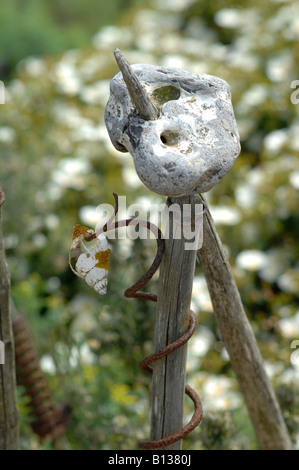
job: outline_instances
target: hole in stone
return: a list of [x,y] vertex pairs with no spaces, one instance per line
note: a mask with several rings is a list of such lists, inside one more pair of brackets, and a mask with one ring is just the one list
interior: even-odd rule
[[170,130],[166,130],[160,135],[160,139],[163,144],[169,146],[176,146],[180,143],[181,139],[181,137],[179,133],[175,131]]
[[167,138],[162,134],[160,137],[160,138],[162,142],[162,143],[167,144]]
[[118,141],[115,142],[115,147],[120,151],[124,153],[128,152],[128,151],[124,145],[123,145]]

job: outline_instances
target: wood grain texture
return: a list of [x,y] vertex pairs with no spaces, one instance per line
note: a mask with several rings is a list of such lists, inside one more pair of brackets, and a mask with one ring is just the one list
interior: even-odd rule
[[291,449],[292,447],[286,426],[284,422],[280,408],[272,387],[265,371],[255,337],[243,307],[239,292],[232,274],[228,259],[218,235],[212,218],[208,210],[204,217],[203,230],[203,245],[198,251],[198,257],[206,278],[214,310],[223,342],[228,352],[231,364],[236,376],[245,399],[251,421],[255,431],[259,448],[265,450]]
[[[191,297],[196,258],[196,250],[185,250],[185,238],[175,239],[181,227],[175,226],[173,231],[171,226],[172,216],[170,211],[170,226],[169,239],[165,239],[165,249],[160,269],[154,347],[155,352],[176,340],[185,332],[189,323],[189,309]],[[179,431],[182,427],[185,390],[185,379],[187,344],[175,352],[153,364],[153,388],[151,430],[151,440],[157,440],[171,435]],[[183,204],[192,203],[202,203],[197,196],[187,196],[189,197],[171,198],[171,203],[177,203],[181,208]],[[167,450],[180,450],[183,442],[179,441],[165,448]]]
[[15,364],[14,343],[13,338],[10,305],[10,279],[6,261],[3,241],[2,226],[2,215],[0,206],[0,340],[4,342],[5,348],[5,364],[0,365],[0,450],[13,450],[18,449],[18,412],[16,398],[16,379]]

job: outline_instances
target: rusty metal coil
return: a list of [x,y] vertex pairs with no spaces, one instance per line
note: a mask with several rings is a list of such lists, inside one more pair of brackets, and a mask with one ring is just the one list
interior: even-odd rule
[[[128,219],[120,221],[114,222],[113,221],[118,211],[118,197],[116,193],[113,193],[115,200],[115,207],[113,216],[110,219],[99,231],[86,235],[85,240],[90,241],[100,234],[112,230],[122,227],[134,224],[144,226],[155,234],[157,243],[157,250],[155,258],[148,271],[135,283],[125,291],[124,296],[130,298],[135,298],[143,300],[157,301],[157,295],[150,293],[140,291],[151,279],[159,267],[161,262],[164,250],[165,244],[162,233],[159,228],[150,222],[133,219]],[[178,432],[170,436],[154,441],[142,441],[138,443],[139,448],[146,449],[154,449],[167,447],[184,438],[200,424],[203,414],[201,401],[197,393],[187,384],[185,387],[185,393],[190,397],[194,404],[194,413],[189,423]],[[144,371],[153,374],[153,369],[149,365],[165,357],[186,344],[194,332],[196,325],[196,314],[191,310],[189,310],[189,325],[186,332],[178,339],[161,350],[146,357],[139,363],[139,367]]]
[[49,437],[53,442],[61,435],[65,432],[67,417],[70,410],[68,405],[62,404],[55,408],[52,399],[51,393],[44,375],[40,367],[38,355],[34,345],[24,317],[20,315],[13,319],[13,328],[15,348],[15,353],[17,376],[17,383],[25,388],[24,394],[30,398],[28,405],[31,409],[30,415],[32,419],[31,424],[32,430],[41,438]]

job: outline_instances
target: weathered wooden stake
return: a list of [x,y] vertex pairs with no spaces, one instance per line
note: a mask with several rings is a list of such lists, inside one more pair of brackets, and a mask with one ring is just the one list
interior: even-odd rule
[[[218,235],[212,218],[208,210],[203,219],[203,244],[197,255],[204,272],[207,282],[215,314],[223,342],[229,354],[232,367],[235,373],[246,402],[252,424],[254,428],[260,449],[271,450],[291,449],[292,445],[275,395],[262,363],[262,360],[256,340],[245,312],[242,303],[226,254]],[[203,198],[206,205],[207,201]]]
[[[169,238],[165,240],[165,249],[160,267],[159,284],[154,342],[154,350],[157,352],[183,335],[189,325],[189,312],[196,258],[196,250],[185,250],[186,240],[183,233],[183,227],[176,225],[172,231],[172,215],[170,211],[170,227]],[[183,419],[187,344],[181,348],[153,364],[152,416],[151,421],[151,440],[155,441],[174,434],[182,429]],[[187,197],[171,198],[171,203],[176,204],[183,210],[183,204],[191,204],[191,212],[196,203],[203,204],[198,196],[185,196]],[[179,441],[163,449],[170,450],[180,450],[183,442]],[[181,237],[176,239],[179,230]]]
[[18,412],[16,398],[16,382],[15,359],[10,306],[10,279],[5,256],[2,231],[2,222],[1,207],[4,201],[4,193],[0,187],[0,334],[1,346],[4,345],[5,363],[0,365],[0,450],[14,450],[18,449]]

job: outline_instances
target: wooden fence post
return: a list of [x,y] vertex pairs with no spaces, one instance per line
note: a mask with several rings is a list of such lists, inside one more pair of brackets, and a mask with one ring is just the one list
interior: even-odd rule
[[18,449],[18,412],[16,398],[16,377],[15,364],[14,343],[12,329],[12,322],[10,304],[10,279],[5,256],[2,228],[2,220],[1,207],[5,199],[4,193],[0,186],[0,339],[4,347],[4,364],[0,364],[0,450],[14,450]]
[[[185,245],[187,241],[184,235],[182,225],[172,225],[173,215],[170,211],[169,216],[169,236],[165,240],[165,249],[160,268],[154,346],[155,353],[182,336],[189,324],[189,309],[191,298],[196,258],[196,247],[192,250],[186,250]],[[183,422],[187,344],[162,359],[153,364],[153,383],[151,429],[151,440],[155,441],[175,434],[182,428]],[[199,196],[189,196],[187,197],[171,198],[171,203],[177,205],[183,215],[183,204],[189,204],[193,210],[196,203],[202,204]],[[168,450],[180,450],[182,445],[182,440],[164,448]]]

